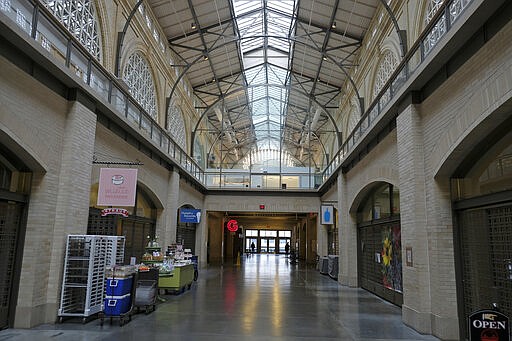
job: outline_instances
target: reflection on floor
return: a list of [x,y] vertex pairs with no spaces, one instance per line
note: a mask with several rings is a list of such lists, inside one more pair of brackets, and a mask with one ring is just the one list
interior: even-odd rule
[[241,266],[227,266],[200,270],[198,279],[189,290],[180,295],[164,295],[166,302],[158,304],[156,311],[147,315],[141,313],[133,315],[132,320],[121,327],[116,323],[107,322],[101,327],[98,319],[82,325],[81,321],[67,321],[61,324],[39,326],[30,330],[8,329],[0,332],[0,340],[71,340],[75,341],[86,340],[190,340],[194,341],[209,340],[235,341],[302,340],[362,340],[438,340],[433,337],[419,334],[402,323],[400,309],[363,290],[340,286],[337,282],[313,269],[307,269],[297,265],[291,265],[286,255],[272,255],[262,254],[243,258]]

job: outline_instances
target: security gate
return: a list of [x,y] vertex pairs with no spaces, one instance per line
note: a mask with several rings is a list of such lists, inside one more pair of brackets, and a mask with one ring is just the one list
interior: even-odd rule
[[11,201],[0,200],[0,289],[0,330],[9,327],[10,312],[12,313],[14,303],[14,285],[15,275],[17,271],[16,267],[20,260],[16,258],[21,256],[17,254],[18,242],[20,236],[21,224],[24,204]]
[[512,202],[467,209],[458,211],[460,249],[459,262],[461,269],[462,277],[463,293],[464,317],[466,321],[471,313],[478,310],[491,308],[494,303],[498,304],[498,309],[507,316],[512,317]]
[[358,263],[359,271],[359,282],[361,287],[399,306],[403,304],[402,283],[401,235],[401,230],[399,221],[389,221],[384,223],[377,223],[360,225],[358,229],[359,253]]

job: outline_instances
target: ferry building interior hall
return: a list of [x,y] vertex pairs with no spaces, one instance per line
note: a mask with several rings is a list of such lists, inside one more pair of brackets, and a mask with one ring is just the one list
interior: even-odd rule
[[[274,281],[285,280],[273,290],[273,304],[287,301],[287,288],[295,288],[299,277],[309,294],[301,295],[300,300],[351,290],[394,310],[400,328],[417,334],[418,340],[469,340],[469,315],[483,309],[494,309],[512,319],[512,1],[505,0],[61,0],[0,0],[0,334],[52,325],[57,331],[68,235],[124,236],[123,264],[141,261],[151,241],[165,249],[179,245],[195,256],[200,277],[189,293],[165,298],[175,304],[196,295],[214,278],[221,278],[219,292],[226,293],[228,280],[248,275],[256,268]],[[107,182],[133,185],[129,191],[105,192],[105,174],[110,174]],[[104,201],[104,194],[134,199],[114,205]],[[370,311],[378,321],[378,310],[359,299],[357,309]],[[146,318],[167,316],[158,308]],[[341,324],[343,308],[331,315]],[[331,288],[321,295],[322,287],[310,283],[323,283]],[[309,312],[295,311],[303,319]]]

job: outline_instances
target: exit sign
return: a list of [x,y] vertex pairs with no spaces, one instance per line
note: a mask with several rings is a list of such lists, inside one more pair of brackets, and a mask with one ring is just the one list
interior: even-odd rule
[[261,205],[261,203],[259,206],[260,210],[264,210],[265,209],[265,205]]

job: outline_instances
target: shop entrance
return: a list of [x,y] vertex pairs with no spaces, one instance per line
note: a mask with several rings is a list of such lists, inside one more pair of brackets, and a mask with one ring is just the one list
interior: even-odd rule
[[393,185],[386,183],[376,183],[366,196],[358,210],[358,274],[360,286],[365,289],[399,306],[403,303],[402,285],[401,228],[399,217],[399,192]]
[[14,284],[15,280],[16,267],[16,251],[19,238],[20,226],[23,209],[23,204],[1,200],[0,203],[0,276],[3,280],[0,283],[0,330],[9,327],[9,313],[12,302]]
[[26,226],[26,212],[31,183],[31,179],[32,173],[19,171],[17,169],[26,169],[19,160],[2,155],[1,152],[8,150],[0,145],[0,330],[6,328],[13,327],[17,297],[18,293],[24,241]]
[[[452,194],[453,207],[456,219],[456,262],[458,270],[457,287],[461,288],[459,298],[460,315],[459,319],[463,337],[469,337],[468,322],[469,316],[474,312],[481,309],[487,309],[496,305],[500,312],[510,317],[512,316],[512,157],[512,133],[509,128],[502,128],[506,130],[501,138],[492,144],[485,141],[479,144],[486,146],[486,152],[471,155],[463,162],[459,170],[451,180],[453,189]],[[490,135],[492,140],[503,134],[498,131]],[[466,164],[471,167],[466,169]]]
[[136,207],[125,207],[129,213],[129,217],[123,217],[119,215],[113,215],[101,216],[101,209],[105,207],[97,207],[97,202],[98,184],[94,184],[91,188],[90,204],[87,231],[88,234],[99,235],[125,236],[125,264],[129,264],[131,256],[136,257],[137,261],[141,259],[149,239],[155,238],[156,224],[156,206],[146,193],[138,187],[136,194]]

